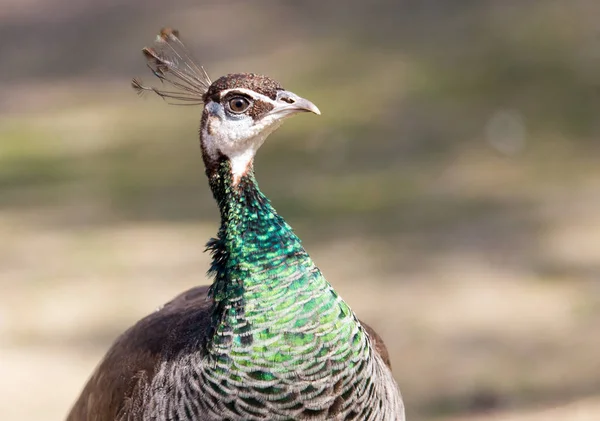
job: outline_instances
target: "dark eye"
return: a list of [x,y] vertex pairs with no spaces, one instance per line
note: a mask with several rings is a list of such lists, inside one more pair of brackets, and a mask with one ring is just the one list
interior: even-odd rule
[[230,110],[235,113],[241,113],[248,109],[250,105],[250,103],[246,98],[242,97],[235,97],[231,99],[230,99],[228,103]]

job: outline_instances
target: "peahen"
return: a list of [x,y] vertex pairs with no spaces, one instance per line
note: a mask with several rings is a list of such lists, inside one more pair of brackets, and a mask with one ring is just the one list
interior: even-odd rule
[[94,372],[68,416],[67,421],[338,420],[404,421],[404,407],[397,385],[391,373],[387,350],[378,334],[359,319],[325,279],[302,246],[300,240],[259,189],[253,172],[253,157],[264,141],[287,117],[302,112],[321,113],[314,104],[284,89],[270,77],[254,74],[229,74],[212,83],[205,71],[191,60],[175,30],[163,29],[152,48],[143,48],[150,70],[171,89],[162,90],[145,86],[135,78],[132,85],[139,91],[150,90],[170,101],[204,104],[200,127],[200,143],[210,187],[220,210],[221,224],[217,237],[209,241],[207,248],[212,254],[210,273],[215,279],[210,287],[196,287],[178,296],[155,312],[142,319],[118,338]]

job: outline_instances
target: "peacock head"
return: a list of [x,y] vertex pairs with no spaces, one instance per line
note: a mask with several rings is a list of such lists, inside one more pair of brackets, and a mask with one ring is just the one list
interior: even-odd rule
[[311,102],[289,91],[284,90],[277,82],[266,76],[249,73],[225,75],[212,83],[204,96],[205,103],[200,132],[201,141],[203,150],[210,160],[216,160],[221,154],[230,160],[234,179],[238,178],[246,172],[256,152],[268,135],[278,128],[287,117],[303,112],[320,113],[319,109]]
[[137,79],[133,79],[133,86],[139,92],[152,91],[168,101],[173,101],[177,103],[204,104],[200,128],[200,137],[204,160],[208,169],[213,168],[223,157],[229,160],[234,183],[238,182],[242,176],[248,172],[257,151],[268,135],[278,128],[287,117],[303,112],[310,112],[320,115],[319,109],[311,102],[289,91],[283,89],[279,83],[266,76],[250,73],[229,74],[212,82],[203,68],[195,63],[180,40],[178,31],[164,28],[158,36],[153,47],[142,50],[154,75],[174,89],[166,90],[145,86]]

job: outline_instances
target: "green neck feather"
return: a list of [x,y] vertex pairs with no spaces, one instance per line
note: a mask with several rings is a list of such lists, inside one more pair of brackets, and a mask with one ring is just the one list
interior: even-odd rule
[[214,169],[208,172],[210,185],[221,212],[221,227],[217,238],[207,245],[214,255],[211,270],[215,277],[211,292],[214,302],[212,328],[207,345],[209,353],[219,362],[228,367],[250,357],[255,366],[257,356],[264,356],[264,365],[289,361],[297,350],[318,357],[330,352],[347,353],[368,352],[365,334],[353,313],[325,279],[310,258],[289,225],[276,212],[267,199],[259,190],[252,169],[237,184],[233,185],[229,160],[222,158]]

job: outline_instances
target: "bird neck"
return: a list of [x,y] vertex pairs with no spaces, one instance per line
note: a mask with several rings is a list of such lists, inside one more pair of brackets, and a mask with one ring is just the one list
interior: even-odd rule
[[[220,210],[221,224],[217,239],[213,239],[208,245],[213,255],[211,271],[216,276],[212,290],[215,301],[237,301],[244,295],[246,301],[253,298],[246,293],[249,288],[257,292],[265,292],[278,285],[269,285],[276,280],[282,262],[297,268],[314,265],[303,248],[300,241],[291,228],[275,210],[258,187],[251,164],[247,172],[240,177],[233,175],[231,162],[227,158],[221,157],[215,167],[207,171],[212,192]],[[261,300],[269,299],[261,296]]]
[[256,347],[268,343],[271,349],[265,349],[264,354],[271,364],[279,358],[287,358],[283,354],[278,357],[271,354],[277,349],[286,349],[288,353],[317,341],[331,341],[331,348],[347,348],[356,352],[368,352],[364,331],[348,306],[336,293],[312,261],[291,228],[275,210],[259,189],[250,165],[248,172],[235,183],[231,171],[231,164],[226,157],[207,169],[211,189],[220,209],[221,225],[217,238],[207,244],[213,256],[211,271],[215,276],[211,291],[214,302],[211,331],[207,340],[208,351],[219,361],[242,355],[264,355],[256,351]]

